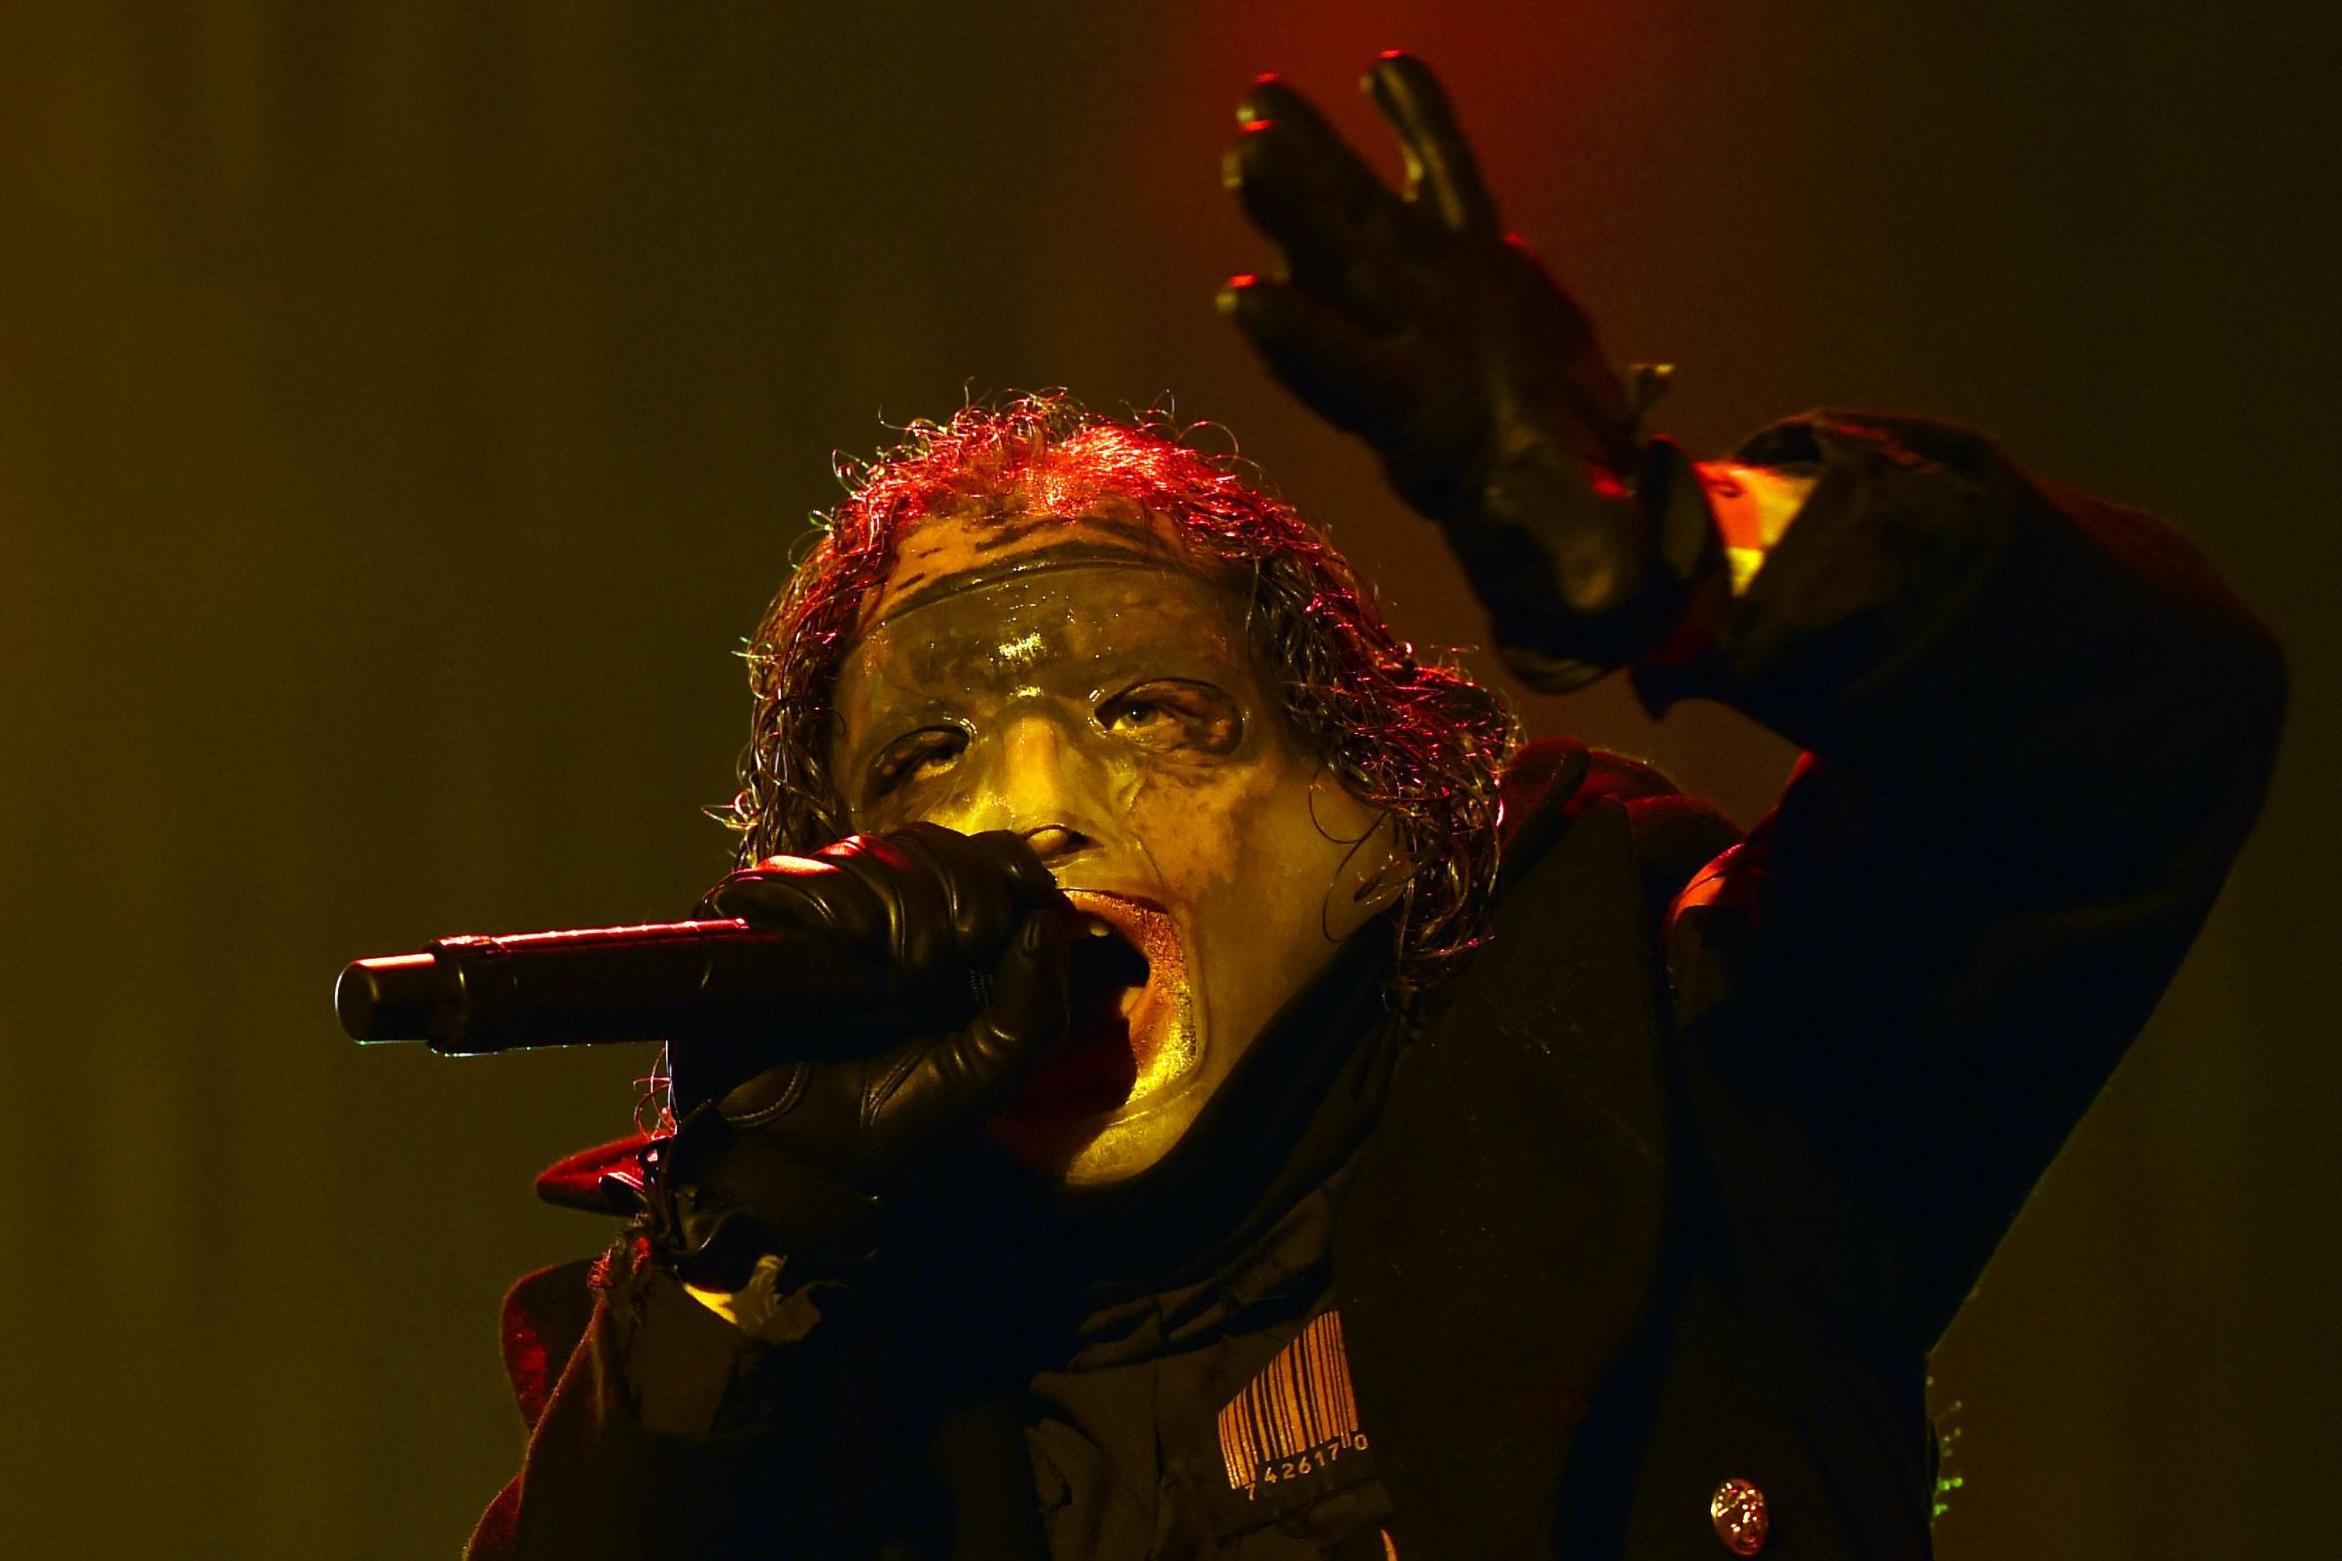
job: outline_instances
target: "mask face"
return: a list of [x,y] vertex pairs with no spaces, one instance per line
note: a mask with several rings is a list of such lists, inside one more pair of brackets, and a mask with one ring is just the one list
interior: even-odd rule
[[836,685],[833,766],[858,831],[877,832],[925,819],[968,833],[1007,828],[1026,834],[1072,899],[1113,931],[1076,953],[1073,1034],[992,1130],[1028,1163],[1077,1185],[1119,1181],[1153,1166],[1174,1144],[1277,1008],[1321,971],[1342,942],[1404,887],[1376,818],[1300,747],[1248,647],[1242,597],[1186,568],[1158,520],[1130,525],[1058,520],[1004,544],[998,527],[966,532],[943,520],[923,526],[874,606]]

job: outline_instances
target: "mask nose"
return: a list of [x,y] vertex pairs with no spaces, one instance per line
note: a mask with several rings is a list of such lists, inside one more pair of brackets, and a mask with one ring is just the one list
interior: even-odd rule
[[1002,818],[987,827],[1014,829],[1025,838],[1045,865],[1056,871],[1096,844],[1091,831],[1084,827],[1103,804],[1107,777],[1051,719],[1036,712],[1016,721],[1002,734],[998,794]]
[[1022,831],[1024,837],[1044,864],[1053,868],[1062,860],[1076,856],[1092,844],[1090,837],[1068,826],[1053,824]]

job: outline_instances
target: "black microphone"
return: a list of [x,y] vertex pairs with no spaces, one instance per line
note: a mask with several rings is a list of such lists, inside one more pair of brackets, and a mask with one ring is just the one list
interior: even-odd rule
[[341,971],[333,998],[344,1032],[361,1043],[421,1040],[441,1054],[475,1055],[536,1046],[652,1041],[725,1029],[800,1030],[820,1050],[885,1019],[900,1024],[903,1010],[888,1002],[887,970],[817,934],[722,919],[488,936],[466,935],[438,938],[420,952],[359,960]]

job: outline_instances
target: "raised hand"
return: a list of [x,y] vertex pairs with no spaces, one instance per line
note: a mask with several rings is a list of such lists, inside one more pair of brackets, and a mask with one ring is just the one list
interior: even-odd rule
[[1272,77],[1261,81],[1238,112],[1244,131],[1226,157],[1225,179],[1285,258],[1282,278],[1236,277],[1221,302],[1283,383],[1329,421],[1366,439],[1404,500],[1442,527],[1486,607],[1509,663],[1540,687],[1568,687],[1659,650],[1717,565],[1717,549],[1695,474],[1666,441],[1640,444],[1627,396],[1600,351],[1589,316],[1517,239],[1507,236],[1443,90],[1423,62],[1395,53],[1378,60],[1364,83],[1406,152],[1406,190],[1385,186],[1302,95]]

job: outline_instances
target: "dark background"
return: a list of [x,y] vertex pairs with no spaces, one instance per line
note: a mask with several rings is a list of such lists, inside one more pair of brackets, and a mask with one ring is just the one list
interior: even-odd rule
[[[1510,215],[1605,320],[1613,355],[1684,366],[1664,423],[1702,449],[1817,402],[1927,410],[1991,426],[2037,469],[2177,517],[2292,645],[2297,709],[2267,820],[2154,1027],[2048,1180],[1937,1361],[1965,1481],[1939,1531],[1947,1558],[2296,1556],[2327,1548],[2342,1420],[2332,916],[2336,740],[2335,341],[2336,38],[2325,6],[1810,0],[1459,6],[1360,3],[701,8],[406,2],[363,11],[286,1],[201,8],[19,7],[0,33],[0,1020],[13,1122],[0,1140],[10,1267],[0,1285],[0,1550],[19,1556],[447,1556],[519,1454],[491,1328],[508,1278],[599,1244],[600,1226],[532,1203],[530,1176],[556,1154],[625,1129],[643,1056],[609,1051],[460,1062],[346,1044],[325,1003],[338,965],[439,933],[678,915],[725,864],[728,838],[697,811],[728,796],[745,710],[736,650],[830,481],[828,459],[977,391],[1051,384],[1218,421],[1349,545],[1420,641],[1470,644],[1481,632],[1452,569],[1354,450],[1284,402],[1211,312],[1214,283],[1265,258],[1216,184],[1232,105],[1255,70],[1285,70],[1381,152],[1354,78],[1377,47],[1414,47],[1449,78]],[[1750,818],[1785,770],[1782,746],[1713,710],[1650,727],[1608,686],[1569,700],[1523,699],[1528,721],[1648,754]]]

